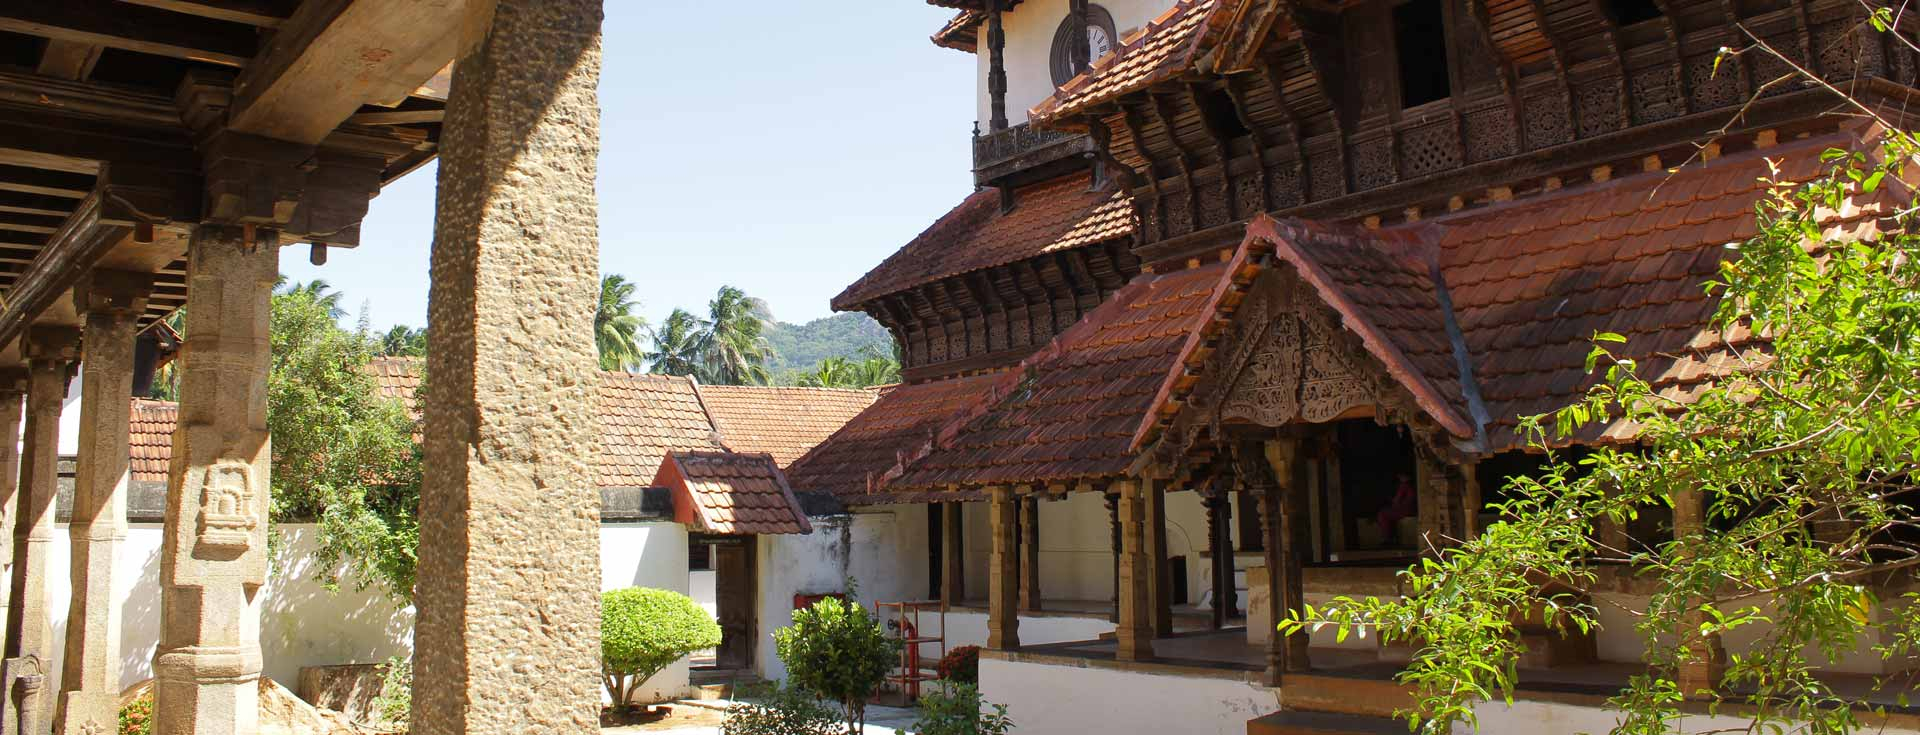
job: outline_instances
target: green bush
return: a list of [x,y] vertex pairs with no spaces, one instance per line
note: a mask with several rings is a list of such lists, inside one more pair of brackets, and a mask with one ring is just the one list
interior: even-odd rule
[[721,641],[721,630],[714,620],[687,595],[667,590],[634,587],[604,592],[602,599],[602,644],[604,684],[616,707],[625,710],[634,692],[651,677],[688,654],[717,646]]
[[791,684],[843,705],[849,733],[863,726],[866,702],[897,662],[900,642],[884,635],[877,620],[855,601],[829,597],[795,613],[793,625],[775,631],[776,652],[786,666]]
[[839,735],[841,718],[838,712],[810,693],[794,688],[777,686],[757,697],[762,701],[740,703],[728,708],[722,727],[722,735]]
[[[922,695],[919,702],[921,713],[911,729],[919,735],[1005,735],[1014,725],[1008,717],[1006,706],[984,702],[977,688],[971,684],[950,682],[944,691],[931,691]],[[982,712],[983,704],[992,711]]]
[[410,726],[410,713],[412,682],[411,658],[394,655],[386,661],[382,669],[382,683],[381,690],[373,702],[371,716],[378,717],[377,725],[387,730],[406,731]]
[[965,684],[977,684],[980,647],[969,645],[954,648],[943,656],[937,664],[937,671],[940,679]]

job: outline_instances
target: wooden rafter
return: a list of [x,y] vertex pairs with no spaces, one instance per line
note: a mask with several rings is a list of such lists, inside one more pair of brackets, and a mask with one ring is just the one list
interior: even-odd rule
[[246,63],[257,51],[253,29],[241,25],[191,17],[136,5],[78,2],[16,2],[0,6],[0,30],[79,44],[123,49],[136,52],[237,67]]
[[[396,2],[389,0],[307,0],[272,37],[271,44],[239,75],[229,116],[229,127],[238,131],[301,144],[318,143],[365,104],[397,105],[440,71],[454,55],[463,4]],[[382,48],[386,53],[374,60],[364,56],[368,47]]]
[[182,14],[268,28],[276,28],[283,24],[291,13],[298,0],[118,0],[124,3],[149,7]]

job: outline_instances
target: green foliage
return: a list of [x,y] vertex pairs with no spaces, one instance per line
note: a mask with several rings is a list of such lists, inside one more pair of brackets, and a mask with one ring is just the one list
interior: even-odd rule
[[945,654],[937,664],[937,672],[941,680],[966,684],[977,684],[980,646],[958,646]]
[[911,730],[918,735],[1005,735],[1015,726],[1007,713],[1007,706],[985,702],[974,683],[954,683],[948,685],[944,691],[931,691],[922,695],[919,702],[921,712]]
[[339,583],[331,572],[347,562],[359,591],[377,583],[400,604],[410,600],[414,575],[420,459],[412,435],[415,422],[401,403],[381,397],[366,367],[376,348],[369,337],[339,327],[339,296],[318,282],[279,287],[272,298],[267,424],[272,438],[272,518],[277,523],[311,521],[318,523],[318,567],[330,589]]
[[700,369],[699,336],[704,324],[696,315],[676,307],[659,330],[651,330],[652,347],[644,355],[650,373],[681,376],[696,375]]
[[372,703],[373,713],[381,719],[375,724],[385,729],[403,731],[407,729],[410,723],[413,674],[410,657],[392,656],[383,665],[381,690]]
[[864,719],[866,702],[898,660],[900,642],[884,634],[877,620],[856,601],[828,597],[794,613],[794,624],[774,632],[777,653],[787,668],[791,684],[843,705],[850,734]]
[[626,710],[635,691],[651,677],[688,654],[721,644],[721,630],[715,621],[687,595],[667,590],[633,587],[603,593],[601,641],[604,683],[616,707]]
[[377,351],[380,356],[397,357],[425,357],[427,335],[424,328],[414,328],[403,325],[394,325],[381,336]]
[[152,721],[154,702],[154,693],[149,689],[120,708],[118,715],[118,735],[149,735],[152,730]]
[[764,336],[765,325],[771,318],[765,303],[759,299],[746,296],[740,289],[724,285],[709,305],[709,311],[704,330],[697,341],[701,362],[700,376],[703,382],[728,385],[765,384],[769,382],[766,363],[774,353]]
[[808,692],[795,688],[776,686],[764,694],[756,697],[759,701],[738,703],[728,708],[721,730],[723,735],[839,735],[842,717],[832,707]]
[[794,382],[798,385],[810,387],[861,388],[898,383],[900,379],[900,364],[891,356],[880,353],[878,349],[870,345],[859,355],[854,357],[829,357],[824,359],[810,372],[799,374]]
[[878,322],[863,312],[845,312],[797,324],[773,321],[766,325],[765,335],[774,352],[767,365],[769,371],[778,374],[796,374],[808,371],[826,358],[866,355],[871,350],[872,354],[887,355],[892,351],[893,336]]
[[624,371],[638,368],[645,359],[639,341],[639,335],[646,326],[644,319],[634,313],[640,303],[633,297],[638,285],[615,273],[603,276],[594,319],[594,331],[600,369],[612,371]]
[[[1586,363],[1603,378],[1575,405],[1526,423],[1537,446],[1586,426],[1623,420],[1641,426],[1638,447],[1601,447],[1579,458],[1553,453],[1542,477],[1513,479],[1498,510],[1506,521],[1406,573],[1404,600],[1340,599],[1281,627],[1291,633],[1323,625],[1425,644],[1401,679],[1416,686],[1418,707],[1407,718],[1434,733],[1457,721],[1476,726],[1473,703],[1510,697],[1516,682],[1515,610],[1545,609],[1567,630],[1596,627],[1600,612],[1576,594],[1596,587],[1600,567],[1630,564],[1654,582],[1651,599],[1628,610],[1647,646],[1647,670],[1610,701],[1621,719],[1613,732],[1650,735],[1671,731],[1686,695],[1745,705],[1753,731],[1847,732],[1859,729],[1858,694],[1842,695],[1815,674],[1822,659],[1855,651],[1873,639],[1872,652],[1893,661],[1915,653],[1920,597],[1883,602],[1881,580],[1910,577],[1920,558],[1913,480],[1920,457],[1920,247],[1908,194],[1868,240],[1829,225],[1849,199],[1901,179],[1920,142],[1896,129],[1867,154],[1831,150],[1828,175],[1806,184],[1775,183],[1757,209],[1759,235],[1727,247],[1735,252],[1709,290],[1719,300],[1715,326],[1771,336],[1770,345],[1737,347],[1741,373],[1710,385],[1692,405],[1680,405],[1641,377],[1634,362],[1615,353],[1621,335],[1597,334]],[[1620,550],[1596,539],[1596,522],[1626,523],[1645,510],[1689,503],[1704,507],[1704,524],[1683,524],[1672,541]],[[1730,653],[1719,690],[1683,693],[1674,671],[1707,655],[1706,638],[1737,631],[1756,641]]]

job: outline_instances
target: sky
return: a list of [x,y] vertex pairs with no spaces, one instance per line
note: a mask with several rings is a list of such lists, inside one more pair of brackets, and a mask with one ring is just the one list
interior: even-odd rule
[[[865,0],[857,9],[775,0],[725,4],[607,0],[600,100],[602,111],[598,182],[601,268],[638,283],[643,315],[657,325],[676,305],[700,312],[719,287],[731,284],[767,301],[778,320],[797,323],[831,314],[829,300],[971,193],[970,142],[974,114],[974,57],[928,41],[953,12],[916,2]],[[374,328],[425,325],[436,170],[428,165],[391,184],[373,200],[356,249],[332,249],[326,266],[309,266],[305,247],[289,248],[282,256],[282,272],[293,281],[323,279],[343,293],[353,320],[363,302]]]

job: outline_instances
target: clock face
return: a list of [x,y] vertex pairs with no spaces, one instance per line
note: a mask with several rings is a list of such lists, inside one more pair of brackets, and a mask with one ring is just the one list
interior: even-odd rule
[[1089,25],[1086,30],[1089,52],[1088,61],[1098,60],[1112,50],[1112,40],[1105,29],[1097,25]]

